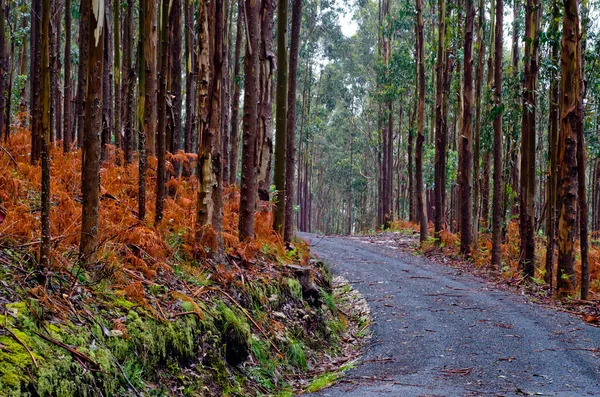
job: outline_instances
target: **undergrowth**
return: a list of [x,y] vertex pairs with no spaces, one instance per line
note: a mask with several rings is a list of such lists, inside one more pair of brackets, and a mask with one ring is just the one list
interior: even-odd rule
[[[294,380],[304,371],[318,366],[321,352],[330,353],[341,329],[327,326],[339,320],[330,291],[330,273],[311,261],[307,245],[296,240],[290,250],[272,230],[271,203],[263,203],[256,213],[256,239],[240,243],[237,232],[239,193],[233,186],[224,191],[223,234],[224,253],[220,260],[213,260],[217,244],[217,233],[204,233],[203,240],[196,242],[195,210],[197,182],[194,176],[169,179],[163,222],[154,225],[156,159],[150,159],[147,180],[148,211],[145,222],[137,219],[137,166],[122,165],[122,157],[113,149],[101,169],[101,193],[98,258],[96,263],[81,263],[77,258],[81,216],[81,152],[63,153],[59,147],[51,148],[51,219],[52,239],[51,268],[42,269],[38,264],[40,233],[40,167],[29,163],[30,137],[26,129],[14,134],[0,155],[0,367],[0,396],[126,396],[251,395],[290,394],[294,389]],[[174,156],[188,171],[195,168],[195,155],[180,153]],[[306,302],[302,293],[308,287],[321,291],[318,301]],[[312,286],[303,285],[297,271],[298,267],[310,269]]]

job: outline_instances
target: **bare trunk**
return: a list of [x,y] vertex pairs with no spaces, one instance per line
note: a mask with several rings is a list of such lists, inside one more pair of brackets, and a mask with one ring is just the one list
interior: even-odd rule
[[234,65],[232,78],[233,86],[233,94],[231,112],[230,139],[231,150],[229,160],[229,184],[235,184],[237,180],[238,168],[239,146],[239,128],[238,124],[240,95],[240,83],[238,80],[240,73],[240,59],[243,37],[243,26],[242,22],[244,16],[243,9],[244,11],[243,0],[239,0],[238,3],[235,50],[234,55]]

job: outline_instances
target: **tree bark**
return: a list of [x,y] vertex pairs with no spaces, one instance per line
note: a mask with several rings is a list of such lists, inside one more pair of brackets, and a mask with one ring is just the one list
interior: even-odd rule
[[493,175],[494,183],[492,213],[492,265],[499,269],[502,264],[502,255],[501,251],[502,241],[502,219],[504,183],[502,175],[502,110],[503,106],[502,99],[502,79],[503,75],[502,64],[503,36],[503,22],[504,0],[496,0],[496,15],[494,59],[494,115],[493,126],[494,130],[493,141],[494,162]]
[[445,133],[444,125],[446,121],[443,116],[443,101],[446,67],[445,63],[446,59],[445,37],[446,23],[445,25],[446,13],[446,0],[441,0],[438,5],[438,37],[436,98],[435,129],[436,133],[435,144],[434,193],[434,234],[436,245],[440,245],[441,232],[443,228],[444,202],[445,181],[446,169],[446,149],[447,137]]
[[63,150],[65,153],[69,152],[71,148],[73,135],[72,130],[72,117],[71,113],[72,105],[72,98],[71,63],[71,30],[72,26],[71,9],[71,0],[66,0],[65,7],[65,39],[64,62],[64,83],[63,88],[64,92],[63,107],[64,105],[63,120]]
[[424,118],[425,96],[425,75],[424,52],[423,21],[422,0],[416,0],[417,4],[417,41],[419,50],[418,55],[419,64],[418,68],[419,84],[418,125],[418,130],[415,154],[415,177],[416,181],[417,211],[420,223],[420,241],[423,242],[427,240],[428,236],[428,222],[425,202],[425,198],[423,174],[423,155],[424,133]]
[[556,244],[557,194],[557,155],[558,149],[557,145],[558,137],[559,115],[559,82],[557,78],[556,68],[558,70],[559,44],[558,38],[559,32],[558,26],[560,18],[559,4],[558,0],[553,0],[552,13],[552,21],[550,27],[551,47],[551,60],[553,67],[550,71],[548,141],[548,160],[547,183],[547,205],[546,232],[547,238],[545,268],[545,273],[544,280],[552,290],[554,279],[554,265]]
[[88,39],[90,26],[88,25],[89,15],[91,13],[90,6],[90,1],[82,1],[80,9],[79,42],[79,55],[78,78],[78,83],[76,99],[77,134],[77,147],[80,148],[83,146],[84,135],[85,109],[85,99],[87,82],[86,81],[88,73],[87,72]]
[[274,178],[275,191],[274,204],[275,202],[273,226],[274,230],[281,235],[284,235],[285,223],[291,221],[286,215],[286,166],[287,137],[286,126],[287,108],[289,104],[288,99],[288,73],[287,50],[288,3],[288,0],[281,0],[278,5],[277,26],[277,76],[276,99],[276,126]]
[[[41,43],[41,69],[42,73],[41,80],[41,140],[40,144],[41,154],[42,181],[41,204],[41,228],[42,230],[40,250],[40,266],[44,269],[49,269],[50,261],[51,240],[50,219],[50,202],[51,198],[50,185],[50,144],[51,126],[50,113],[51,109],[50,102],[50,37],[51,33],[50,28],[51,0],[43,0],[42,4]],[[0,6],[0,13],[4,14],[3,7]],[[4,56],[4,48],[2,48],[2,53]],[[5,92],[1,92],[3,96]]]
[[257,153],[258,171],[258,194],[260,200],[269,201],[271,159],[273,152],[272,121],[273,89],[273,75],[276,67],[273,50],[273,15],[274,11],[273,0],[262,0],[262,4],[260,16],[260,34],[261,34],[259,59],[260,67],[260,78],[259,83],[260,87],[259,110],[259,132],[257,144],[258,154]]
[[166,150],[167,106],[167,83],[169,68],[168,69],[169,41],[169,4],[170,0],[162,0],[160,32],[160,61],[159,65],[160,71],[159,75],[158,108],[157,147],[157,156],[158,162],[157,166],[155,223],[158,224],[162,220],[164,207],[165,193],[166,166],[165,162]]
[[143,55],[140,59],[145,69],[144,80],[139,83],[144,85],[145,96],[144,107],[144,122],[143,127],[146,137],[146,149],[147,155],[152,156],[156,154],[157,110],[157,28],[156,24],[157,14],[157,2],[153,0],[144,0],[144,23],[143,27],[144,41]]
[[[194,66],[196,63],[196,59],[194,51],[195,46],[194,41],[195,36],[194,33],[194,2],[191,0],[184,0],[185,36],[186,77],[186,88],[185,111],[186,115],[184,137],[184,152],[191,153],[195,151],[193,147],[193,139],[194,137],[193,130],[195,110],[195,83]],[[188,173],[184,169],[184,174]]]
[[146,142],[147,132],[145,116],[146,87],[146,67],[144,59],[147,38],[145,32],[145,28],[147,15],[145,2],[152,0],[140,0],[138,13],[139,17],[139,34],[137,56],[138,75],[139,75],[137,110],[138,120],[138,216],[139,220],[144,220],[146,211],[146,187],[147,157],[148,155]]
[[298,60],[300,40],[300,34],[302,18],[302,0],[293,0],[292,11],[291,32],[288,81],[289,85],[287,93],[286,155],[285,184],[285,207],[284,242],[290,242],[293,236],[294,222],[293,218],[294,206],[294,187],[295,165],[295,154],[296,98],[296,93],[298,66]]
[[[170,76],[171,84],[169,92],[171,96],[172,132],[172,138],[168,150],[175,154],[182,149],[182,67],[181,63],[182,51],[182,39],[181,34],[182,30],[182,0],[173,0],[171,7],[169,23],[170,60]],[[180,165],[174,161],[173,164],[176,178],[180,173]],[[190,110],[193,112],[193,105]]]
[[576,277],[575,266],[576,254],[575,249],[577,233],[576,226],[578,214],[578,177],[577,154],[578,138],[577,129],[582,115],[580,114],[579,59],[577,54],[579,37],[579,20],[578,5],[576,0],[564,0],[561,59],[561,97],[558,165],[559,169],[559,198],[558,203],[560,210],[559,215],[558,238],[558,267],[556,287],[558,296],[574,296],[576,289]]
[[41,113],[40,92],[41,84],[40,80],[41,72],[41,22],[42,0],[32,0],[31,16],[30,49],[31,50],[30,65],[30,76],[31,80],[30,93],[31,137],[32,135],[31,154],[31,163],[36,164],[40,157],[41,127],[41,122],[40,117]]
[[460,249],[463,254],[467,256],[471,255],[472,237],[472,209],[473,205],[472,188],[473,155],[472,152],[473,128],[472,122],[473,88],[473,67],[472,63],[473,59],[473,27],[475,10],[473,0],[466,0],[465,4],[466,12],[465,16],[464,57],[464,64],[463,68],[464,78],[464,101],[462,117],[462,125],[460,141],[461,158],[458,172],[459,176],[460,216],[461,245]]
[[124,124],[124,133],[122,145],[124,153],[124,159],[126,164],[131,164],[133,160],[133,145],[135,128],[134,123],[134,111],[136,72],[135,66],[132,64],[133,60],[133,0],[127,0],[127,11],[124,23],[123,58],[123,81],[125,90]]
[[238,0],[238,7],[236,33],[236,39],[234,57],[234,64],[232,80],[233,84],[233,93],[231,113],[230,140],[231,150],[229,160],[229,184],[235,184],[237,179],[239,148],[239,129],[238,124],[239,110],[240,88],[241,83],[238,81],[240,73],[240,57],[243,38],[243,12],[244,8],[243,3],[244,0]]
[[521,158],[520,199],[520,237],[521,241],[520,266],[525,276],[530,278],[534,276],[535,266],[535,164],[536,108],[536,97],[535,92],[537,83],[538,63],[538,45],[539,17],[540,13],[538,0],[527,0],[525,20],[525,29],[524,74],[525,78],[523,86],[522,109]]
[[83,262],[91,263],[95,261],[97,246],[100,181],[100,146],[101,118],[103,74],[104,48],[104,10],[101,6],[100,0],[85,0],[89,13],[87,24],[93,34],[88,34],[87,81],[85,107],[84,144],[82,150],[82,179],[81,188],[83,197],[82,202],[82,218],[80,248],[80,257]]
[[259,68],[259,12],[260,2],[256,0],[244,0],[247,28],[247,36],[246,49],[244,61],[245,65],[244,93],[243,141],[241,187],[240,193],[239,228],[239,240],[243,241],[254,237],[254,214],[256,202],[257,177],[256,170],[256,150],[258,110],[258,96],[259,86],[258,82]]

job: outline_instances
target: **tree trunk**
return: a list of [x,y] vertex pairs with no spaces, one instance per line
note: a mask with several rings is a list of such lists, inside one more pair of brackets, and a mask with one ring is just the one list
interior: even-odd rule
[[239,129],[238,124],[239,110],[240,88],[241,83],[238,80],[240,73],[240,57],[243,38],[243,26],[242,22],[244,17],[243,10],[243,0],[238,0],[238,7],[236,33],[236,39],[234,57],[234,65],[232,78],[233,86],[233,94],[231,112],[230,139],[231,150],[229,160],[229,183],[235,185],[237,178],[239,147]]
[[482,105],[481,101],[483,80],[483,75],[485,52],[484,40],[485,20],[484,16],[485,10],[483,0],[479,0],[478,12],[477,35],[477,48],[478,54],[477,58],[475,96],[475,131],[473,167],[474,167],[473,200],[473,215],[472,242],[476,250],[479,228],[479,204],[481,185],[480,173],[481,129],[481,109]]
[[260,200],[269,201],[271,159],[273,151],[272,123],[273,85],[273,75],[276,67],[273,50],[273,15],[274,11],[273,0],[262,0],[262,4],[260,18],[261,23],[260,28],[261,35],[259,59],[260,67],[260,87],[259,110],[259,132],[257,144],[258,154],[257,153],[258,171],[258,194]]
[[446,69],[445,60],[446,62],[445,34],[446,26],[445,22],[446,16],[446,0],[439,1],[438,18],[438,41],[437,64],[436,106],[435,121],[435,132],[436,130],[435,145],[434,192],[434,234],[436,245],[440,246],[440,238],[443,227],[444,203],[445,180],[446,170],[446,145],[447,139],[445,132],[444,125],[446,121],[443,116],[443,100]]
[[[49,269],[50,261],[51,240],[50,219],[50,202],[51,198],[50,185],[50,155],[49,151],[50,147],[51,123],[50,116],[50,37],[51,33],[50,28],[51,0],[43,0],[42,4],[41,43],[41,70],[42,74],[41,79],[41,139],[40,143],[41,155],[42,181],[41,204],[41,222],[42,236],[40,248],[40,266],[44,269]],[[0,6],[0,13],[4,14],[3,7]],[[2,55],[4,55],[4,48],[2,48]]]
[[559,215],[558,238],[558,267],[556,288],[558,296],[574,296],[576,291],[575,250],[577,233],[576,224],[578,213],[578,175],[577,154],[578,138],[577,129],[581,119],[580,99],[579,60],[578,54],[579,44],[579,21],[578,4],[576,0],[564,0],[562,47],[561,54],[561,87],[560,128],[558,145],[559,191],[558,203],[560,210]]
[[538,0],[527,0],[525,20],[525,31],[526,35],[524,57],[524,73],[522,117],[521,150],[520,208],[520,233],[521,243],[520,266],[525,276],[530,278],[534,276],[535,266],[535,214],[534,210],[535,198],[535,156],[536,116],[536,99],[535,92],[537,83],[538,61],[538,54],[539,9]]
[[293,235],[294,189],[295,155],[296,95],[297,78],[299,49],[300,43],[300,33],[302,18],[302,0],[293,0],[292,11],[291,34],[289,61],[289,85],[287,93],[287,114],[286,137],[286,153],[285,184],[285,217],[284,242],[290,242]]
[[273,226],[274,230],[281,235],[284,235],[285,225],[286,222],[292,222],[291,218],[286,218],[286,158],[287,144],[286,121],[288,103],[288,73],[287,50],[288,0],[281,0],[278,6],[277,25],[277,62],[276,113],[276,126],[274,180],[275,190],[276,191],[274,199],[275,204]]
[[159,77],[158,106],[157,146],[157,155],[158,159],[157,170],[156,207],[155,214],[155,223],[158,224],[162,220],[164,207],[165,193],[166,163],[165,165],[166,146],[167,92],[167,82],[169,69],[168,66],[169,44],[169,0],[162,0],[160,32],[160,61],[159,65],[160,69]]
[[157,106],[157,30],[156,22],[157,16],[157,1],[153,0],[144,0],[144,23],[143,27],[144,41],[143,55],[140,59],[145,69],[144,80],[140,84],[144,84],[145,97],[144,106],[144,120],[143,127],[146,137],[146,151],[148,156],[155,156],[156,150],[157,115],[158,115]]
[[[186,75],[186,90],[185,111],[186,115],[184,137],[184,152],[191,153],[195,151],[193,147],[193,130],[195,110],[195,83],[194,66],[196,63],[196,59],[194,51],[195,46],[194,41],[194,2],[191,0],[184,0],[185,36]],[[188,173],[184,169],[184,174]]]
[[229,113],[230,109],[230,98],[231,90],[230,77],[231,73],[230,60],[231,34],[233,11],[233,5],[231,0],[226,0],[224,4],[223,43],[222,55],[223,63],[222,69],[223,71],[223,80],[221,88],[222,90],[221,94],[222,98],[221,103],[221,129],[222,133],[221,156],[222,178],[223,187],[229,184],[229,141],[230,137],[229,130],[230,117]]
[[133,0],[128,0],[127,5],[127,11],[124,23],[123,58],[123,80],[125,91],[125,103],[123,119],[124,121],[124,133],[122,145],[124,153],[124,159],[126,164],[131,164],[133,159],[133,144],[135,128],[134,125],[134,110],[135,92],[136,70],[132,64],[133,58]]
[[41,84],[40,80],[41,72],[41,22],[40,18],[42,7],[42,0],[33,0],[31,10],[31,31],[30,35],[31,39],[30,48],[31,52],[30,63],[30,77],[31,75],[30,100],[31,130],[32,141],[31,148],[31,163],[36,164],[40,157],[41,127],[41,122],[40,117],[41,113],[40,92]]
[[259,86],[258,82],[259,66],[259,29],[260,25],[259,16],[260,3],[256,0],[243,0],[245,4],[245,9],[247,25],[247,37],[245,57],[244,99],[243,134],[242,170],[241,180],[239,222],[239,239],[243,241],[254,237],[254,215],[256,200],[257,179],[256,170],[256,143],[258,112],[258,94]]
[[418,65],[419,85],[418,123],[418,130],[415,154],[415,175],[416,183],[417,211],[420,223],[420,241],[423,242],[427,240],[428,236],[428,222],[425,201],[423,173],[423,155],[424,133],[424,118],[425,96],[425,79],[424,48],[422,5],[422,0],[416,0],[417,4],[417,41],[419,50],[418,53],[419,67]]
[[546,233],[547,237],[545,271],[544,280],[552,290],[554,279],[554,264],[556,244],[556,221],[557,213],[556,209],[557,205],[557,155],[558,149],[557,145],[558,137],[559,113],[559,84],[556,71],[558,69],[559,55],[558,26],[560,18],[560,13],[558,0],[553,0],[552,13],[552,21],[550,27],[550,34],[553,39],[551,43],[551,60],[553,67],[550,71],[548,139],[548,160],[547,183],[547,193],[546,197],[547,203]]
[[460,143],[461,158],[458,172],[460,204],[460,209],[461,253],[467,256],[471,255],[472,237],[472,209],[473,205],[472,188],[472,170],[473,172],[472,156],[473,124],[472,126],[473,86],[472,66],[473,56],[473,27],[475,10],[473,0],[466,0],[466,4],[464,50],[464,64],[463,68],[464,78],[464,100]]
[[147,158],[148,154],[146,141],[147,133],[145,118],[146,84],[146,67],[144,59],[144,54],[146,46],[145,21],[147,16],[145,3],[151,0],[140,0],[138,13],[139,17],[139,35],[137,57],[138,74],[139,76],[137,109],[138,121],[138,172],[139,176],[138,185],[138,217],[141,221],[145,218],[146,208],[146,186]]
[[70,151],[72,142],[72,119],[71,110],[72,106],[71,75],[71,28],[72,24],[71,19],[71,0],[66,0],[65,7],[65,39],[64,62],[64,96],[63,103],[64,107],[63,120],[63,151],[66,153]]
[[104,55],[103,68],[102,73],[104,74],[103,79],[103,87],[102,125],[101,146],[101,160],[105,162],[108,158],[108,146],[111,142],[111,135],[112,131],[111,126],[112,122],[111,117],[112,102],[111,93],[110,68],[112,61],[112,54],[110,50],[110,43],[111,39],[110,28],[111,0],[104,0],[105,13],[104,22],[105,28],[104,41],[105,39],[104,48],[105,48]]
[[[121,11],[122,5],[119,0],[115,0],[114,7],[114,23],[113,27],[114,49],[113,75],[114,81],[114,127],[115,145],[118,150],[122,148],[123,135],[121,107],[122,100],[121,77]],[[117,156],[117,160],[121,157]]]
[[[171,84],[170,91],[171,99],[172,129],[172,139],[170,147],[170,151],[175,154],[182,149],[182,75],[182,67],[181,63],[182,51],[182,39],[181,35],[182,29],[182,0],[173,0],[170,13],[169,26],[170,31],[169,36],[171,58],[170,68]],[[173,162],[175,177],[178,177],[180,172],[180,164]],[[193,114],[193,105],[191,109]]]
[[87,70],[88,42],[89,30],[90,28],[88,24],[89,16],[91,12],[90,5],[90,1],[82,1],[80,9],[79,42],[79,55],[78,78],[78,83],[76,99],[77,134],[77,147],[80,148],[83,146],[84,134],[85,110],[86,88],[87,84],[86,80],[88,75]]
[[104,10],[99,0],[86,0],[88,12],[88,25],[92,33],[87,35],[88,40],[87,75],[87,85],[85,104],[84,142],[82,150],[82,178],[81,189],[83,197],[82,202],[82,218],[80,248],[80,257],[83,262],[94,262],[97,248],[97,244],[100,183],[100,142],[102,97],[104,49]]
[[502,218],[504,184],[502,174],[502,105],[502,62],[503,40],[503,22],[504,0],[496,0],[496,15],[494,59],[494,112],[495,116],[493,122],[494,133],[493,138],[494,165],[493,172],[494,188],[493,192],[492,219],[492,265],[499,269],[502,264],[502,255],[501,251],[502,239]]

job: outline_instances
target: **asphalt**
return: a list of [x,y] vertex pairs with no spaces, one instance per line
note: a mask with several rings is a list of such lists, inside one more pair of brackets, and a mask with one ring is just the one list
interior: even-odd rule
[[400,252],[396,249],[365,243],[351,238],[325,237],[303,234],[303,238],[311,242],[313,252],[320,258],[328,262],[335,273],[345,277],[368,301],[373,317],[372,338],[360,363],[335,385],[309,395],[316,397],[359,396],[446,397],[471,396],[600,396],[600,329],[588,325],[572,315],[531,302],[529,298],[497,289],[491,284],[469,275],[459,274],[452,268]]

